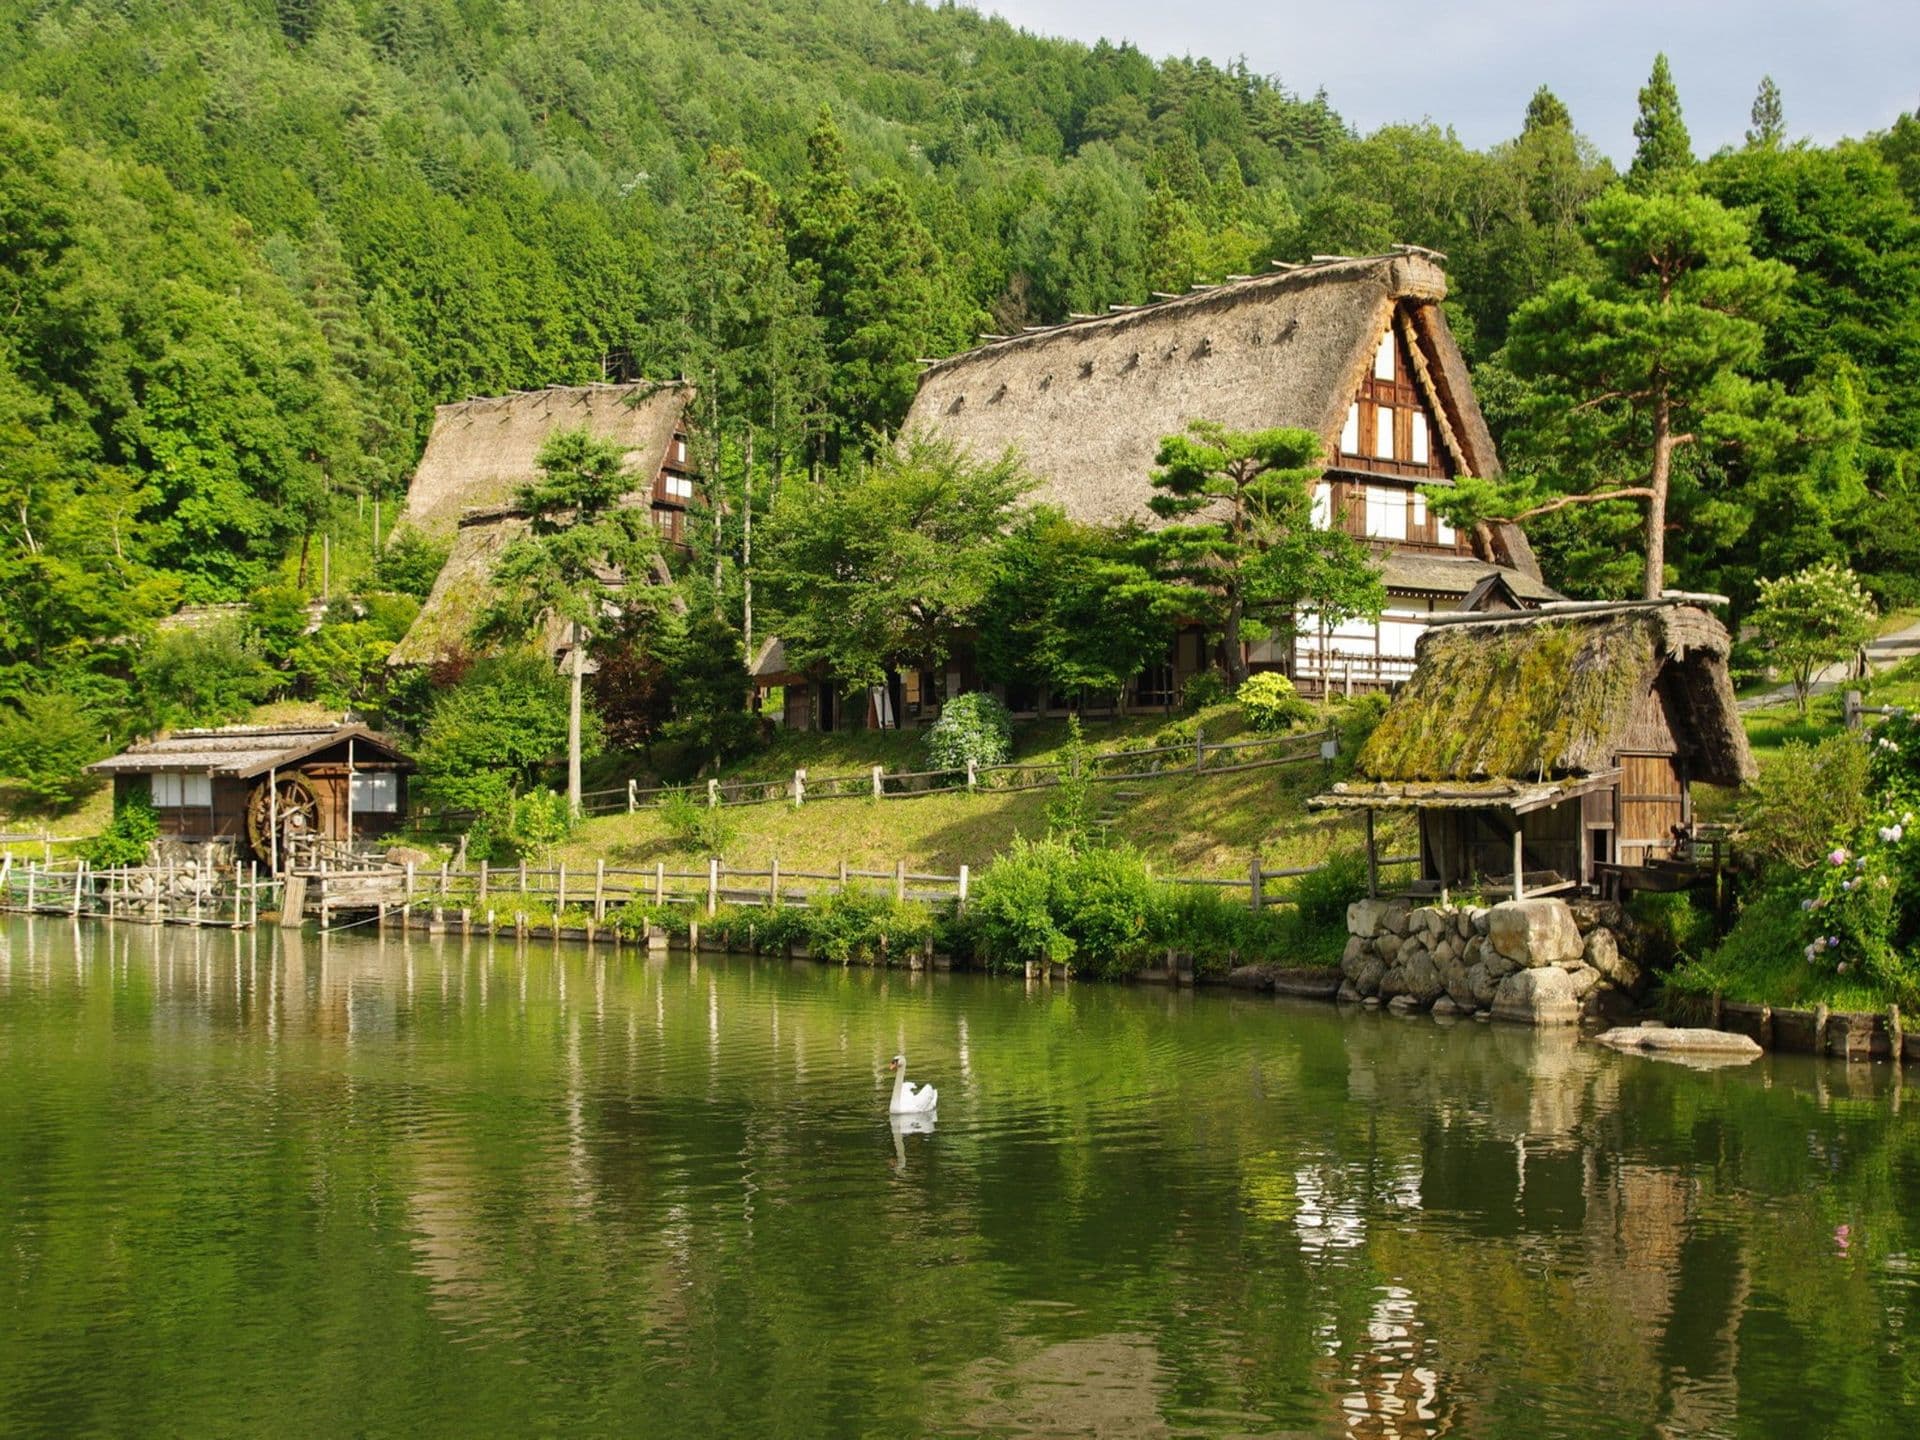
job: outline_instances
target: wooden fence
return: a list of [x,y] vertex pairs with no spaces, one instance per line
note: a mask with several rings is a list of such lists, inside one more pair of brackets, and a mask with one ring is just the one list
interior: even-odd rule
[[[815,776],[803,768],[782,779],[706,781],[704,787],[642,787],[632,780],[623,788],[582,792],[582,810],[589,815],[629,813],[659,806],[677,796],[709,807],[785,803],[797,806],[829,800],[906,798],[941,793],[1015,792],[1056,786],[1075,775],[1091,783],[1118,783],[1223,773],[1330,760],[1338,735],[1331,728],[1322,732],[1219,743],[1197,739],[1192,744],[1108,751],[1068,760],[965,767],[951,770],[889,771],[878,765],[865,772]],[[457,820],[458,812],[443,812],[438,819]]]
[[257,925],[261,911],[279,909],[282,884],[249,861],[225,865],[185,863],[132,867],[94,867],[83,859],[64,864],[17,860],[9,853],[0,857],[0,909],[30,913],[91,916],[142,923],[247,928]]

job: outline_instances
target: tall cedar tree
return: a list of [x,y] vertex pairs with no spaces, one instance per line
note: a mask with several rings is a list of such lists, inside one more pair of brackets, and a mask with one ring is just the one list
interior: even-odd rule
[[[1307,430],[1287,428],[1236,434],[1213,422],[1197,421],[1183,434],[1164,437],[1158,453],[1150,508],[1170,523],[1154,537],[1163,574],[1194,586],[1220,633],[1223,663],[1236,687],[1249,674],[1241,640],[1250,616],[1290,632],[1300,603],[1321,563],[1343,563],[1364,571],[1370,560],[1341,532],[1316,532],[1312,522],[1311,487],[1321,474],[1319,437]],[[1326,538],[1310,544],[1316,533]]]
[[1692,169],[1694,162],[1689,135],[1682,116],[1679,96],[1664,52],[1656,55],[1648,83],[1639,91],[1639,112],[1632,128],[1638,145],[1626,177],[1629,187],[1644,192],[1669,184]]
[[1586,233],[1602,268],[1598,278],[1561,280],[1517,311],[1504,357],[1515,373],[1532,384],[1528,437],[1539,454],[1566,453],[1575,467],[1598,455],[1613,461],[1602,473],[1631,480],[1575,493],[1547,494],[1538,479],[1523,473],[1500,484],[1464,479],[1453,488],[1428,490],[1429,502],[1458,524],[1496,517],[1520,521],[1575,505],[1627,499],[1646,502],[1643,595],[1657,598],[1665,584],[1668,507],[1675,453],[1726,433],[1754,408],[1756,395],[1741,377],[1760,359],[1765,321],[1775,313],[1792,273],[1786,264],[1754,258],[1742,219],[1703,194],[1667,191],[1642,194],[1622,187],[1593,204]]

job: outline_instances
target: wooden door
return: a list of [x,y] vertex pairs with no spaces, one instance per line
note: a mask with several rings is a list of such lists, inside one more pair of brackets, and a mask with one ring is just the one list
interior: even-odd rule
[[1620,756],[1621,771],[1618,831],[1615,842],[1618,861],[1624,865],[1642,865],[1648,860],[1674,857],[1674,829],[1685,822],[1685,783],[1675,756],[1660,754],[1624,754]]

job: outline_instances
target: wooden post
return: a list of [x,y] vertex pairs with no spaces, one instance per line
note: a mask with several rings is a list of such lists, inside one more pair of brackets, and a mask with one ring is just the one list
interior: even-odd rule
[[777,854],[771,857],[769,880],[769,909],[777,909],[780,902],[780,869]]
[[527,893],[528,885],[527,867],[524,857],[519,861],[518,874],[519,893],[523,896]]
[[443,905],[447,896],[449,885],[449,863],[443,860],[440,866],[439,875],[439,888],[438,897]]
[[665,906],[666,896],[664,862],[656,862],[656,869],[654,891],[655,905]]
[[280,873],[281,867],[279,849],[277,769],[270,767],[269,776],[270,863],[270,867],[276,875]]
[[26,909],[30,913],[36,909],[36,893],[37,867],[34,862],[28,861],[27,902]]
[[965,862],[959,866],[957,908],[959,914],[964,916],[968,902],[970,874],[969,867]]
[[637,811],[637,781],[631,777],[627,783],[627,808],[629,815]]
[[250,885],[249,890],[249,925],[258,928],[259,897],[259,882],[257,861],[249,862]]
[[844,893],[847,887],[848,871],[847,862],[843,856],[838,863],[838,891]]
[[882,767],[876,764],[871,769],[871,782],[872,798],[877,800],[883,797],[883,774]]
[[415,887],[415,871],[414,862],[408,861],[405,866],[403,901],[403,906],[410,907],[413,898]]
[[1523,850],[1524,844],[1523,827],[1517,815],[1512,840],[1513,886],[1513,899],[1518,900],[1524,898],[1524,863]]
[[807,771],[803,768],[798,768],[794,771],[792,792],[794,805],[797,809],[803,804],[805,792]]
[[487,898],[488,888],[489,869],[488,862],[484,859],[479,862],[478,872],[476,904],[483,906]]
[[906,893],[906,862],[903,858],[896,860],[894,883],[894,897],[897,902],[904,902]]
[[1845,728],[1851,730],[1860,728],[1862,721],[1862,691],[1850,689],[1844,693],[1844,714]]
[[605,869],[604,858],[596,858],[594,896],[594,918],[596,923],[604,921],[605,915],[604,876]]
[[966,763],[966,788],[970,793],[977,788],[978,780],[978,771],[977,760],[972,756],[968,756]]
[[710,859],[706,907],[706,913],[710,917],[716,913],[719,882],[720,860],[715,857]]
[[86,866],[85,860],[81,860],[76,863],[73,900],[71,914],[77,917],[80,913]]
[[557,868],[556,898],[554,907],[555,923],[559,924],[559,917],[566,905],[566,868],[564,862],[560,862]]
[[716,778],[708,778],[708,803],[710,809],[716,807],[720,804],[719,791],[719,783]]
[[1204,769],[1205,743],[1202,735],[1196,735],[1195,744],[1195,763],[1194,767],[1196,775]]
[[237,930],[242,924],[241,915],[244,885],[244,865],[236,859],[234,869],[234,877],[235,889],[233,903],[233,925]]
[[1375,811],[1371,808],[1364,810],[1367,869],[1368,897],[1374,899],[1378,894],[1378,861],[1375,831]]
[[1262,861],[1259,855],[1256,851],[1251,858],[1249,870],[1250,892],[1250,908],[1256,914],[1260,913],[1264,905]]

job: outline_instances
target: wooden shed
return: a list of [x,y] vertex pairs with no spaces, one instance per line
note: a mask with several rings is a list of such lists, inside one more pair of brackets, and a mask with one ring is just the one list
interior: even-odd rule
[[138,793],[153,804],[163,836],[190,842],[216,842],[276,867],[313,839],[346,844],[386,835],[398,827],[406,816],[406,778],[414,766],[391,741],[360,724],[317,726],[238,727],[176,731],[161,738],[139,743],[88,768],[113,778],[116,803]]
[[1420,821],[1420,891],[1473,885],[1497,893],[1666,887],[1696,861],[1692,784],[1738,785],[1756,773],[1726,666],[1730,637],[1697,596],[1645,602],[1565,603],[1512,614],[1437,619],[1420,642],[1415,670],[1358,756],[1355,778],[1310,801],[1315,808],[1364,810],[1393,810],[1413,810]]

